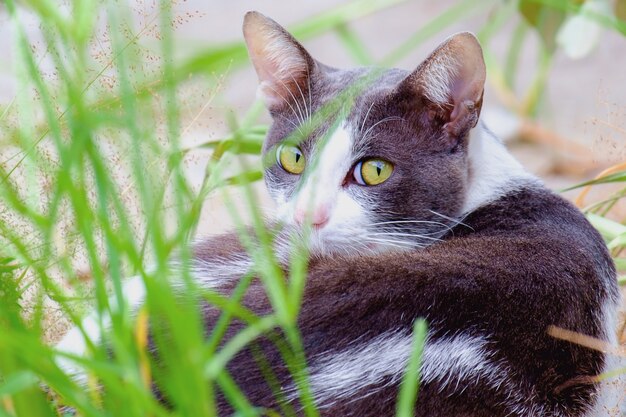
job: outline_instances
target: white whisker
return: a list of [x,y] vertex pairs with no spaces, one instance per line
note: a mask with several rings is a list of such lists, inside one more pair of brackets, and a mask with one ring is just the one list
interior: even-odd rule
[[367,120],[369,115],[372,108],[375,103],[376,102],[372,102],[364,118],[360,128],[359,131],[359,133],[362,133],[363,131],[364,126]]
[[[386,228],[376,228],[374,231],[382,233],[410,233],[410,230],[403,226],[393,227],[395,226],[391,226]],[[442,229],[426,232],[422,230],[418,230],[410,235],[431,236],[436,236],[439,238],[445,234]]]
[[397,244],[386,241],[382,241],[374,240],[375,243],[380,244],[385,244],[385,245],[398,248],[403,249],[411,248],[413,246],[409,246],[402,244]]
[[[300,124],[303,124],[303,121],[298,117],[298,113],[296,112],[294,108],[288,100],[273,87],[270,85],[268,85],[289,107],[296,118]],[[292,93],[288,90],[289,91],[291,96],[295,99],[295,98]],[[282,84],[285,85],[284,82],[281,81]]]
[[466,227],[472,230],[474,230],[472,227],[466,224],[461,221],[465,218],[459,219],[457,219],[444,215],[433,210],[429,210],[431,213],[441,217],[454,223],[455,227],[457,225],[461,225]]
[[391,224],[434,224],[438,225],[447,226],[445,223],[433,221],[423,220],[394,220],[392,221],[386,221],[382,222],[370,223],[370,226],[375,226]]
[[307,109],[306,100],[302,91],[300,87],[299,82],[298,84],[292,74],[291,76],[292,80],[293,80],[297,87],[303,102],[304,109],[303,122],[309,117],[308,114],[309,114]]
[[278,115],[280,116],[293,126],[295,130],[297,130],[300,134],[300,135],[304,137],[304,134],[302,130],[301,131],[301,126],[297,124],[287,117],[286,117],[282,115]]
[[406,247],[413,247],[416,245],[420,245],[413,242],[411,242],[404,240],[389,239],[377,238],[368,237],[367,240],[369,241],[385,243],[390,243],[399,245],[403,245]]
[[309,113],[308,115],[309,119],[312,119],[312,111],[313,107],[312,106],[312,102],[311,87],[309,69],[307,65],[307,85],[308,89],[309,107]]
[[395,232],[373,232],[375,233],[371,233],[371,235],[376,236],[389,236],[410,237],[420,239],[425,239],[437,241],[442,241],[442,239],[438,238],[431,237],[426,235]]
[[298,114],[296,114],[296,117],[298,117],[298,121],[300,124],[304,124],[305,118],[304,119],[304,114],[300,105],[298,101],[292,91],[287,86],[284,81],[279,79],[279,80],[284,87],[286,89],[293,100],[293,105],[294,103],[298,111]]
[[389,117],[383,118],[383,119],[377,122],[366,130],[366,131],[362,136],[362,140],[364,140],[371,131],[377,126],[385,122],[392,121],[404,121],[406,120],[402,118],[397,116],[391,116]]

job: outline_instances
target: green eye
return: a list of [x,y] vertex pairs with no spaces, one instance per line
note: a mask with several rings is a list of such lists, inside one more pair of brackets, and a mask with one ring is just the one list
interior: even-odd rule
[[298,175],[302,173],[304,169],[306,164],[304,155],[302,151],[297,147],[289,145],[281,145],[277,150],[277,161],[280,166],[286,171],[292,174]]
[[386,181],[391,175],[393,171],[393,166],[391,163],[381,159],[367,159],[356,164],[353,174],[354,178],[358,184],[365,185],[377,185]]

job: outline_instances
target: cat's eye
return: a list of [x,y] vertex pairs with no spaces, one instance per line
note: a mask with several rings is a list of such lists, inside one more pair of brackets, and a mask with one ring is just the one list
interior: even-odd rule
[[356,182],[361,185],[377,185],[386,181],[391,175],[393,171],[393,166],[390,162],[380,159],[367,159],[357,163],[353,171],[353,175]]
[[304,171],[305,165],[305,158],[303,153],[298,147],[289,145],[282,145],[278,147],[276,156],[278,164],[286,171],[292,174],[299,175]]

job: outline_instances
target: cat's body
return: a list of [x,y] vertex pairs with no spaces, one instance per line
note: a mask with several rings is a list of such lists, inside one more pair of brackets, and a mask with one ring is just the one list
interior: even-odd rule
[[[372,71],[368,70],[337,70],[318,63],[281,26],[257,13],[248,13],[243,30],[273,122],[263,152],[276,162],[266,168],[266,183],[279,208],[277,221],[285,226],[285,233],[298,233],[311,223],[311,258],[299,321],[314,400],[323,416],[392,416],[399,384],[411,351],[411,329],[416,318],[426,318],[429,328],[421,372],[422,383],[416,407],[416,416],[602,416],[599,386],[592,379],[607,368],[606,355],[548,335],[551,325],[614,343],[613,320],[618,296],[614,265],[600,236],[575,207],[546,189],[508,154],[503,145],[478,122],[485,74],[480,47],[473,36],[463,33],[449,39],[413,72],[389,69],[352,97],[348,110],[293,142],[292,135],[344,89]],[[193,272],[198,281],[229,294],[239,278],[255,267],[233,233],[197,245]],[[281,408],[249,349],[232,359],[229,370],[253,405]],[[299,410],[298,391],[274,344],[263,338],[257,342],[276,375],[283,399]],[[261,283],[252,284],[243,303],[260,315],[272,311]],[[289,256],[288,238],[278,241],[276,251],[286,270]],[[220,313],[208,307],[204,313],[209,329]],[[61,347],[71,351],[75,333],[62,342]],[[234,321],[228,333],[232,335],[244,325]],[[222,398],[222,414],[232,411]]]
[[[417,416],[584,416],[610,415],[591,410],[597,398],[597,387],[587,379],[603,372],[606,363],[601,353],[553,338],[546,331],[552,325],[611,341],[610,315],[615,298],[612,263],[597,233],[573,206],[535,184],[520,187],[471,213],[436,244],[417,251],[347,257],[333,254],[312,260],[299,323],[310,368],[310,382],[316,402],[323,416],[393,416],[398,385],[411,351],[411,329],[415,317],[425,317],[429,324],[429,337],[423,357],[422,383],[416,409]],[[276,408],[275,399],[249,351],[233,359],[229,369],[254,404]],[[287,392],[293,394],[293,383],[271,343],[260,342]],[[246,300],[247,306],[260,314],[272,311],[260,283],[252,287]],[[221,253],[226,264],[231,255],[224,252],[223,239],[205,243],[202,253]],[[209,312],[206,316],[211,323],[217,314]],[[237,324],[230,331],[242,330]]]

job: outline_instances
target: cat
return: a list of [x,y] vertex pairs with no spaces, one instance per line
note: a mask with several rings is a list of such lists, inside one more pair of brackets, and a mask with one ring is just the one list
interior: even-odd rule
[[[310,253],[308,274],[298,321],[308,365],[312,397],[322,416],[394,416],[399,384],[412,349],[412,326],[416,319],[425,318],[429,331],[422,358],[421,381],[414,416],[602,416],[611,394],[590,380],[610,367],[610,356],[548,335],[551,325],[615,343],[614,322],[619,296],[614,265],[600,235],[574,206],[545,188],[539,179],[525,171],[480,120],[486,72],[481,47],[472,33],[459,33],[447,39],[414,70],[336,69],[317,62],[295,38],[274,21],[257,12],[248,12],[243,20],[244,39],[260,82],[258,91],[273,118],[263,148],[266,186],[277,206],[276,224],[282,225],[284,238],[276,241],[276,253],[286,269],[290,252],[289,233],[306,237]],[[205,240],[195,245],[193,272],[198,282],[229,294],[242,276],[255,267],[234,232]],[[260,370],[251,350],[244,350],[229,363],[229,371],[254,406],[278,409],[280,405]],[[263,338],[256,342],[277,377],[285,400],[300,410],[297,390],[274,344]],[[289,139],[348,87],[368,77],[372,78],[345,103],[343,111],[333,112],[337,123],[323,123],[296,141]],[[253,282],[244,299],[245,306],[260,314],[271,313],[271,306],[260,282]],[[81,338],[75,329],[58,345],[59,350],[80,352]],[[203,310],[209,330],[220,312],[208,306]],[[132,302],[139,303],[144,296],[141,284],[133,280]],[[235,320],[226,334],[230,337],[245,326]],[[222,397],[219,415],[228,415],[233,411]]]

